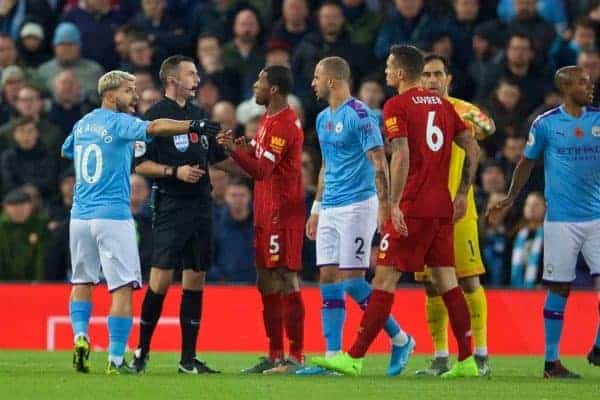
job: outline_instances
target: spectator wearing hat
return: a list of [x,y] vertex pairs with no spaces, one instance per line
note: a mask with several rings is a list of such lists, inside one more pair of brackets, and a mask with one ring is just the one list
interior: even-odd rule
[[45,31],[48,32],[54,20],[54,16],[48,3],[46,0],[2,0],[0,8],[0,32],[10,35],[14,40],[18,39],[22,25],[28,21],[33,20],[39,22],[43,26]]
[[223,52],[220,40],[216,34],[210,33],[205,33],[198,37],[196,43],[196,58],[198,61],[201,80],[209,79],[219,87],[222,99],[237,103],[240,96],[240,77],[237,71],[233,68],[224,66],[222,55]]
[[44,279],[43,265],[49,238],[49,233],[47,227],[47,219],[33,211],[33,207],[30,196],[17,188],[9,192],[3,199],[3,211],[0,215],[0,280],[5,281],[38,280]]
[[267,41],[266,47],[265,64],[266,67],[274,65],[278,65],[283,66],[290,68],[291,66],[291,47],[287,42],[276,38],[272,38]]
[[141,0],[142,10],[132,19],[132,25],[147,34],[152,46],[159,47],[166,56],[182,53],[187,50],[187,44],[188,38],[186,32],[185,26],[182,21],[177,20],[165,12],[167,4],[167,0]]
[[[60,153],[60,148],[67,135],[59,126],[51,122],[43,111],[43,104],[40,90],[36,87],[26,83],[18,92],[16,104],[16,113],[15,118],[26,117],[30,118],[34,121],[38,131],[41,135],[41,142],[53,157],[57,158]],[[12,139],[14,127],[12,121],[0,126],[0,135]]]
[[[62,71],[66,69],[72,69],[81,84],[85,98],[98,99],[97,88],[97,83],[104,70],[97,62],[81,57],[81,36],[77,27],[73,23],[65,22],[58,25],[54,33],[53,43],[54,51],[54,58],[41,65],[38,70],[41,79],[49,86],[52,81],[52,79]],[[98,42],[98,40],[92,40],[92,42]],[[46,89],[51,89],[47,85]]]
[[111,0],[80,0],[78,5],[65,13],[63,17],[63,21],[73,23],[78,29],[82,37],[81,44],[81,52],[82,56],[98,63],[106,70],[110,70],[116,68],[118,64],[118,58],[115,49],[114,42],[104,38],[113,38],[117,28],[125,22],[124,16],[118,9],[113,7]]
[[271,39],[277,40],[277,43],[285,42],[290,50],[294,49],[308,32],[314,30],[309,19],[309,10],[307,0],[283,0],[282,9],[282,15],[280,19],[276,21],[271,32]]
[[246,99],[252,97],[252,87],[260,70],[264,67],[265,57],[264,51],[260,41],[262,30],[258,13],[253,8],[242,8],[236,15],[233,27],[234,38],[223,46],[223,62],[224,66],[235,70],[241,78],[241,98]]
[[33,118],[29,117],[23,117],[14,121],[12,133],[15,146],[4,151],[1,156],[0,161],[2,181],[2,185],[5,192],[21,187],[26,184],[32,184],[38,189],[44,200],[49,201],[57,194],[58,159],[56,154],[50,154],[40,141],[40,134]]
[[16,106],[19,90],[26,84],[25,75],[23,69],[15,65],[10,65],[10,66],[3,68],[0,80],[1,99],[0,108],[0,123],[4,124],[10,120],[11,116],[16,115]]
[[24,66],[31,68],[36,68],[51,58],[51,54],[44,41],[45,36],[41,25],[33,22],[24,23],[20,33],[20,38],[17,44],[21,61]]
[[342,0],[341,4],[346,21],[346,25],[351,37],[351,41],[362,46],[372,46],[378,33],[383,21],[383,13],[369,10],[365,0]]

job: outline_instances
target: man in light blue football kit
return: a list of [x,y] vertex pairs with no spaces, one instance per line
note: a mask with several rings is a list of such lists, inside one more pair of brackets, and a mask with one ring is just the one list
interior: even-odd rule
[[122,360],[132,324],[131,302],[133,289],[141,286],[140,265],[134,225],[130,208],[130,187],[129,180],[135,141],[147,141],[150,136],[170,136],[186,133],[191,130],[217,133],[221,126],[207,121],[177,121],[165,119],[149,122],[127,115],[133,112],[137,99],[134,76],[121,71],[111,71],[102,76],[98,83],[98,92],[102,100],[102,107],[93,111],[77,122],[62,147],[63,156],[74,160],[76,179],[70,225],[70,244],[73,286],[70,301],[70,313],[74,336],[73,367],[80,372],[89,372],[89,346],[88,328],[91,310],[92,285],[97,284],[102,270],[113,299],[108,319],[109,343],[109,361],[107,373],[117,374],[130,371]]
[[[564,101],[562,105],[539,116],[532,124],[524,156],[515,169],[509,194],[506,198],[488,211],[489,218],[494,219],[511,206],[530,175],[536,159],[543,156],[545,172],[547,212],[544,228],[544,265],[543,278],[548,287],[548,293],[543,311],[546,348],[544,378],[576,378],[580,376],[563,367],[559,358],[559,345],[563,322],[564,312],[572,281],[574,281],[578,254],[582,253],[595,279],[596,290],[600,292],[600,110],[589,106],[593,98],[593,86],[588,75],[580,68],[571,66],[559,69],[555,75],[555,84],[562,94]],[[600,367],[600,323],[594,345],[588,356],[589,363]]]
[[[323,332],[326,340],[326,357],[334,356],[341,351],[342,334],[345,317],[345,292],[365,310],[372,289],[365,279],[365,271],[369,268],[371,244],[376,228],[381,228],[389,215],[389,175],[382,137],[375,114],[363,103],[351,97],[349,84],[350,70],[346,61],[338,57],[329,57],[320,61],[316,67],[312,85],[318,98],[328,101],[329,106],[318,115],[316,124],[323,160],[316,197],[306,229],[308,238],[316,239],[317,253],[317,264],[320,269],[320,286],[323,304],[322,309]],[[414,339],[401,330],[397,323],[391,315],[384,327],[392,342],[392,355],[387,373],[392,376],[400,374],[405,367],[415,346]],[[318,367],[307,367],[298,374],[317,374],[326,371]]]

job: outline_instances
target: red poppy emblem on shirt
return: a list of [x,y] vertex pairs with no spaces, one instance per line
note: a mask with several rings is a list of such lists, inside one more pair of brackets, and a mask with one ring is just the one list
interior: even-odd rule
[[332,131],[333,129],[333,122],[331,121],[329,121],[326,126],[326,128],[328,131]]
[[194,132],[192,132],[189,134],[190,140],[192,143],[198,143],[199,139],[198,134]]
[[577,138],[582,138],[584,135],[584,133],[582,129],[578,127],[576,129],[575,127],[574,133]]

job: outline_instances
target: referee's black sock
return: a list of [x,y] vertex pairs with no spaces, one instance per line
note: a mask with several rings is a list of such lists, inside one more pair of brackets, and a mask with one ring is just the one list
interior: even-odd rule
[[180,308],[180,322],[182,339],[181,362],[184,363],[188,363],[196,357],[196,344],[200,323],[202,310],[203,290],[198,291],[185,289],[183,289]]
[[139,347],[141,350],[143,356],[149,353],[152,336],[162,311],[163,303],[165,298],[165,294],[158,294],[152,291],[151,287],[148,287],[143,301],[141,313],[140,330]]

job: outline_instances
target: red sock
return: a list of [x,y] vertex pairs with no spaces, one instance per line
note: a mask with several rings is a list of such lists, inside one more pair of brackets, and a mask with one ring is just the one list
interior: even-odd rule
[[262,295],[263,309],[263,318],[266,334],[269,339],[269,356],[272,360],[283,359],[284,355],[283,342],[283,307],[282,296],[279,294]]
[[289,355],[295,358],[299,362],[303,362],[304,332],[304,324],[305,310],[302,298],[300,292],[294,292],[283,296],[284,314],[284,320],[285,328],[289,342]]
[[472,355],[471,340],[471,335],[470,316],[467,304],[465,300],[464,295],[460,287],[456,287],[442,294],[443,300],[447,309],[452,330],[457,341],[459,352],[458,357],[458,361],[462,361]]
[[348,353],[352,358],[363,358],[372,342],[376,339],[377,335],[384,326],[389,316],[394,300],[394,294],[376,289],[377,290],[373,290],[366,309],[362,317],[357,338]]

